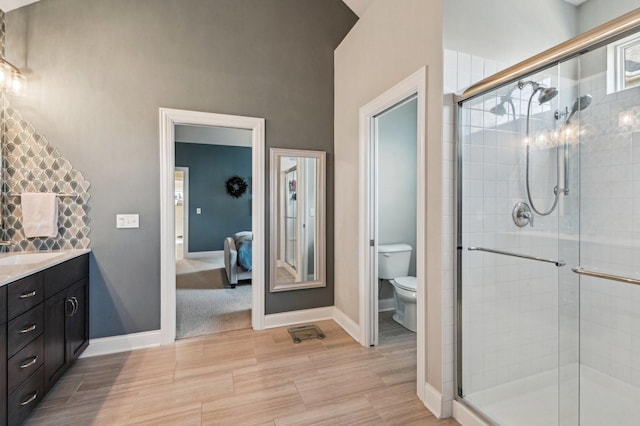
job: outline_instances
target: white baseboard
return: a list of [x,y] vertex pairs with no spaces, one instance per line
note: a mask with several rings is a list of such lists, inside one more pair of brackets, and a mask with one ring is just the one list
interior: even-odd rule
[[110,354],[129,351],[143,348],[159,346],[164,343],[164,337],[160,329],[151,331],[108,337],[91,339],[87,348],[80,357],[83,358]]
[[378,312],[383,312],[395,310],[394,302],[394,298],[389,298],[385,299],[382,299],[378,301]]
[[361,331],[359,325],[338,308],[334,306],[333,313],[333,317],[334,321],[350,335],[356,342],[361,343],[360,340]]
[[491,425],[482,419],[471,410],[463,404],[456,400],[452,400],[452,411],[454,419],[464,426],[489,426]]
[[328,307],[324,307],[287,312],[265,315],[264,320],[264,328],[267,329],[309,322],[333,319],[334,306],[329,306]]
[[[274,328],[316,321],[333,319],[339,325],[356,341],[360,342],[359,338],[361,331],[359,325],[339,309],[333,306],[324,307],[265,315],[264,320],[264,328]],[[170,343],[160,330],[149,331],[124,335],[92,339],[88,347],[81,356],[83,358],[129,351]]]
[[[432,386],[428,383],[425,383],[424,392],[424,397],[423,402],[427,409],[428,409],[433,413],[436,418],[440,419],[451,416],[451,410],[443,409],[443,401],[442,394]],[[445,412],[449,410],[449,413]]]
[[218,255],[223,255],[224,251],[225,250],[221,250],[217,251],[212,251],[190,252],[185,252],[184,255],[185,258],[193,259],[198,258],[207,258],[212,257]]

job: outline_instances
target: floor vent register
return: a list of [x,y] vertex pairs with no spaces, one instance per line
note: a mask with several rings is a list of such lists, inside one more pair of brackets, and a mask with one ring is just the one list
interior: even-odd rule
[[304,340],[315,339],[324,339],[325,335],[320,328],[315,325],[305,325],[303,326],[293,327],[288,329],[288,331],[293,340],[294,343],[300,343]]

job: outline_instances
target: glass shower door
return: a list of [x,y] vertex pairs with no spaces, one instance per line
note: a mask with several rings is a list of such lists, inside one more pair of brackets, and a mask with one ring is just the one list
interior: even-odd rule
[[461,102],[458,111],[458,297],[457,372],[458,396],[494,423],[506,425],[640,425],[640,34],[636,33],[489,92]]
[[[640,37],[636,34],[580,56],[580,98],[589,99],[589,105],[577,115],[580,154],[579,175],[580,188],[579,211],[580,222],[579,261],[574,264],[575,280],[579,280],[580,292],[579,409],[580,425],[640,425],[640,284],[640,192],[640,87],[629,83],[635,71],[640,70],[640,51],[629,50],[635,39],[636,46],[640,46]],[[617,54],[625,66],[620,68],[613,66],[611,61]]]
[[[560,241],[559,236],[569,225],[560,218],[572,211],[565,203],[563,166],[565,151],[555,114],[564,98],[575,96],[563,91],[568,80],[568,68],[554,67],[465,102],[459,108],[459,189],[461,196],[459,231],[459,277],[458,392],[460,397],[498,424],[513,425],[544,425],[571,424],[577,412],[577,363],[567,366],[578,353],[577,339],[574,335],[576,320],[560,323],[575,313],[567,304],[572,295],[569,285],[560,282],[565,279],[577,281],[570,271],[567,277],[564,256],[571,256],[576,241]],[[573,396],[567,391],[570,385],[574,385]]]

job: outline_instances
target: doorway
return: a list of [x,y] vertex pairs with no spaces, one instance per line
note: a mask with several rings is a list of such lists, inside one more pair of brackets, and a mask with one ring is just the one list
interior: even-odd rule
[[[252,180],[251,130],[213,126],[175,125],[175,159],[176,169],[189,170],[188,192],[183,190],[183,181],[176,178],[176,338],[180,339],[247,328],[251,328],[251,295],[252,275],[250,257],[252,249],[251,205],[252,189],[249,184]],[[181,225],[184,217],[190,219],[183,233]],[[190,201],[183,214],[182,202],[185,198]],[[238,182],[230,191],[228,182]],[[184,256],[180,257],[180,247],[184,247]],[[187,236],[187,241],[183,245],[181,236]]]
[[422,68],[360,108],[359,119],[360,174],[359,207],[360,223],[358,248],[360,257],[359,306],[360,342],[365,346],[376,345],[378,336],[378,249],[379,245],[376,191],[378,173],[376,169],[375,130],[375,118],[408,100],[415,98],[417,111],[416,140],[416,206],[415,275],[416,297],[416,381],[418,397],[424,401],[426,387],[427,356],[426,345],[427,338],[426,327],[427,312],[426,287],[427,264],[426,249],[427,244],[426,231],[427,183],[426,106],[427,68]]
[[371,189],[372,197],[372,214],[374,227],[374,240],[377,247],[378,268],[372,271],[372,287],[373,293],[370,299],[373,325],[371,337],[374,345],[381,345],[402,340],[414,340],[417,322],[416,313],[416,287],[417,189],[417,96],[413,95],[373,117],[371,138],[372,150],[371,163],[372,173],[375,178]]
[[[264,119],[260,118],[236,116],[219,114],[160,108],[160,127],[161,213],[161,339],[163,343],[173,342],[176,337],[176,286],[175,183],[174,176],[176,161],[175,151],[176,141],[176,127],[181,125],[192,126],[209,126],[230,129],[242,129],[251,131],[251,200],[246,201],[247,207],[251,212],[251,230],[253,234],[251,258],[252,267],[251,274],[251,327],[260,331],[264,326],[264,277],[265,263],[264,259],[265,229],[265,194]],[[191,210],[198,208],[191,203]],[[189,246],[193,245],[191,240]]]

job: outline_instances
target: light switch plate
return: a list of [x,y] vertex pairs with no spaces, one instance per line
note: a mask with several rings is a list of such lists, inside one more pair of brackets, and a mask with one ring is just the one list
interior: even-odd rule
[[197,207],[199,208],[196,208],[196,214],[201,214],[201,208]]
[[116,228],[139,228],[139,214],[117,214],[116,219]]

